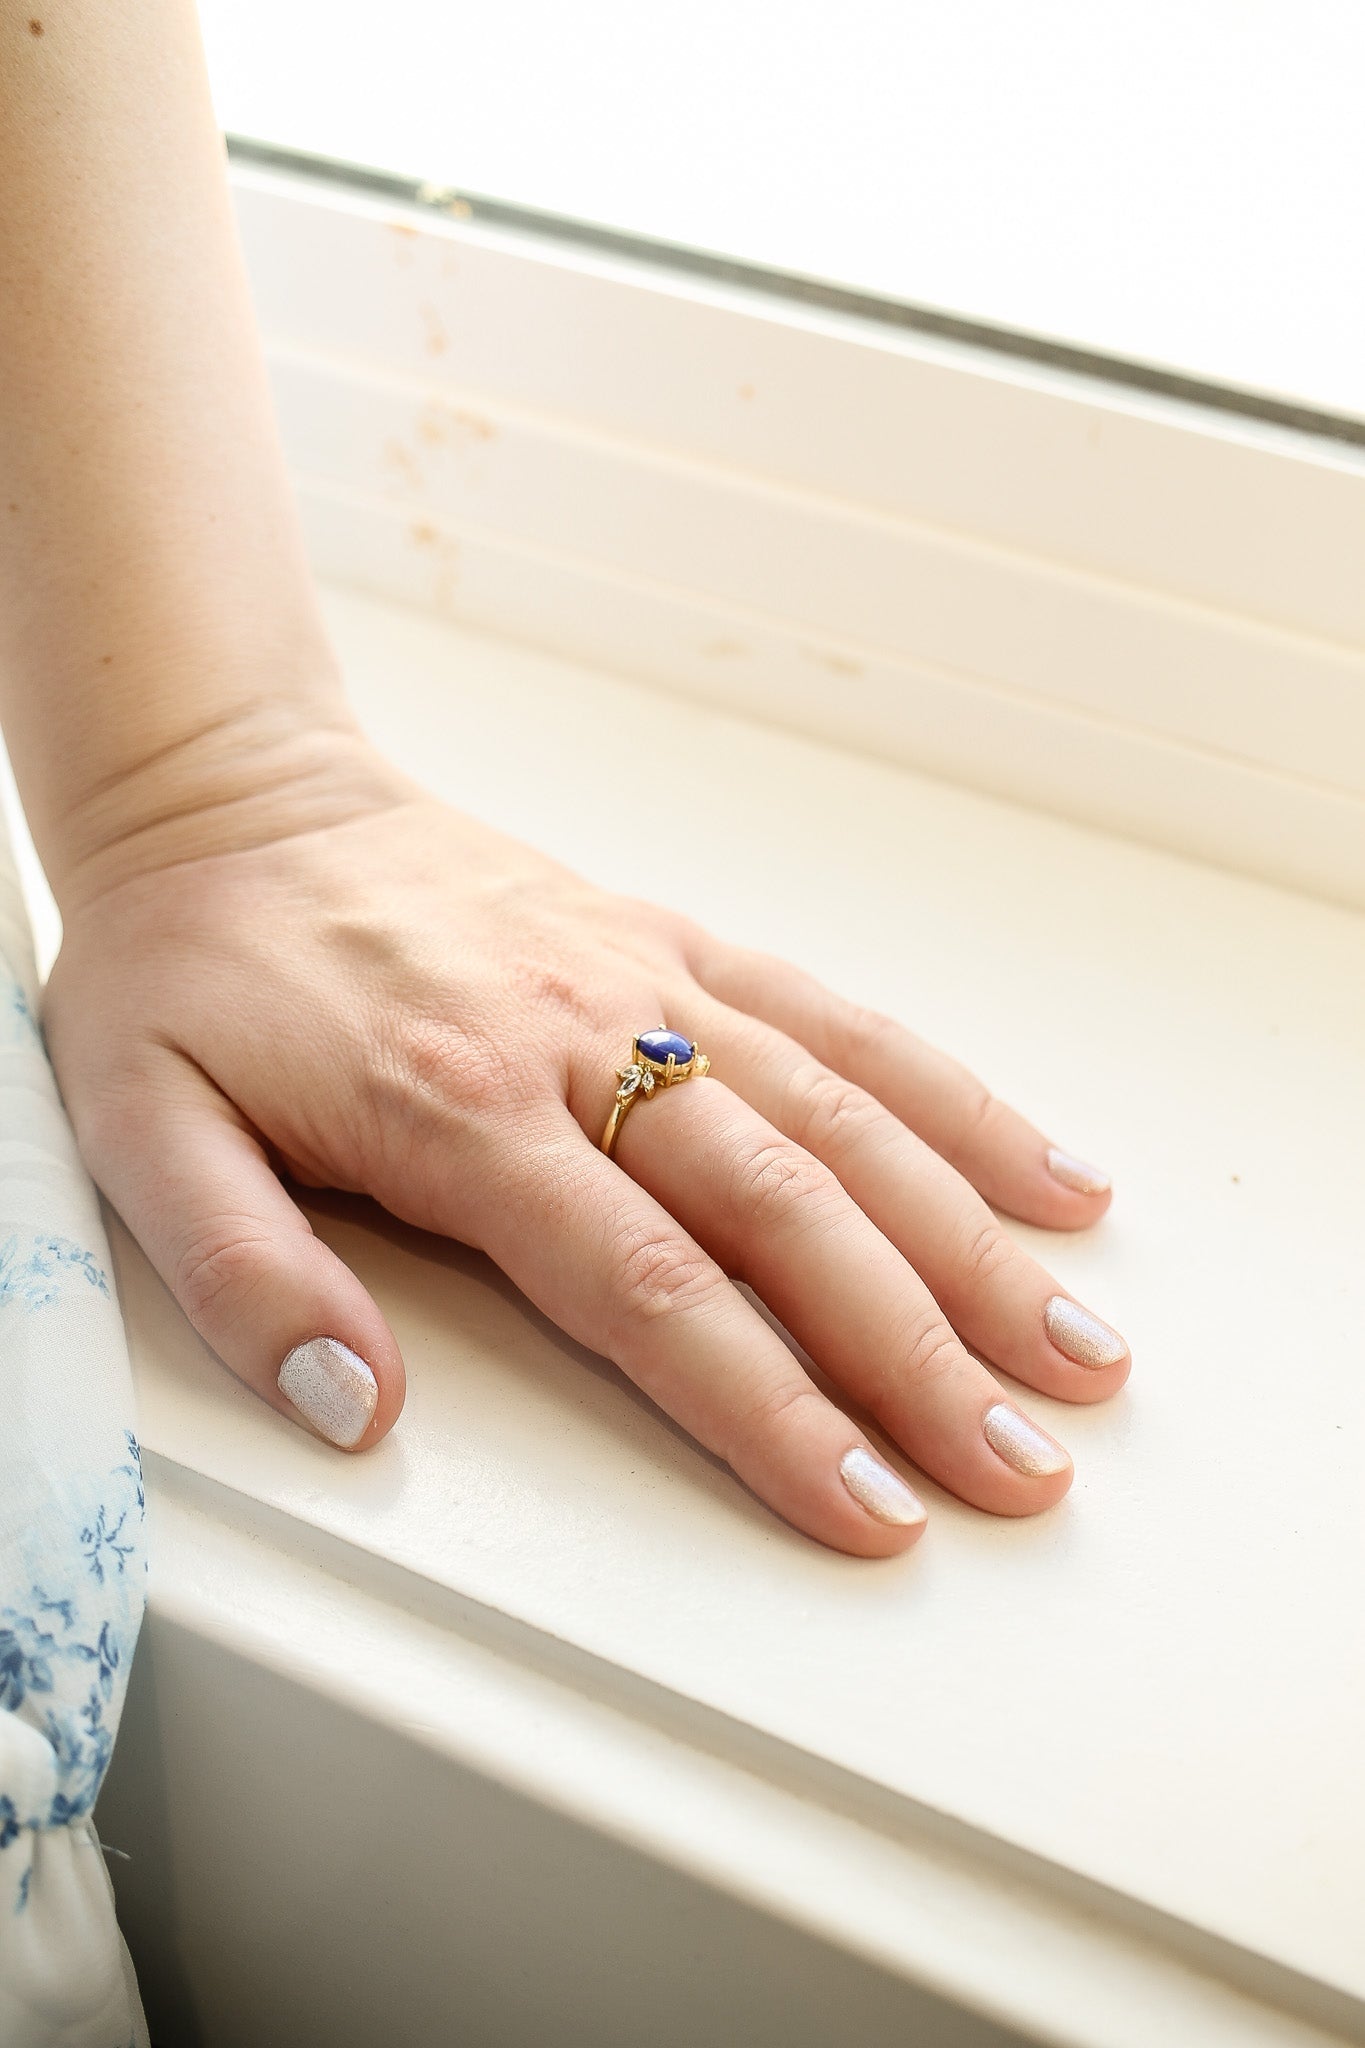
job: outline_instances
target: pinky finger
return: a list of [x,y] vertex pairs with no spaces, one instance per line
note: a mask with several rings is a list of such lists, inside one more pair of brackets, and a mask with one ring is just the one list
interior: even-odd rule
[[405,1379],[397,1344],[376,1305],[356,1277],[315,1235],[274,1174],[259,1143],[232,1105],[199,1069],[178,1053],[160,1049],[140,1082],[135,1117],[112,1111],[78,1122],[78,1136],[91,1171],[195,1327],[226,1365],[276,1409],[344,1450],[368,1449],[390,1430],[403,1405]]
[[888,1018],[857,1007],[785,961],[708,941],[693,963],[699,982],[723,1003],[779,1030],[827,1066],[871,1095],[966,1178],[989,1203],[1025,1221],[1053,1229],[1076,1230],[1094,1224],[1110,1205],[1110,1177],[1052,1143],[1020,1114],[997,1098],[960,1063]]
[[863,1556],[888,1556],[907,1549],[923,1531],[926,1512],[916,1496],[840,1410],[817,1390],[782,1340],[669,1214],[598,1151],[566,1116],[563,1131],[536,1149],[534,1172],[507,1185],[503,1221],[484,1239],[488,1252],[532,1301],[570,1335],[615,1363],[690,1434],[726,1461],[758,1496],[797,1528],[836,1549]]

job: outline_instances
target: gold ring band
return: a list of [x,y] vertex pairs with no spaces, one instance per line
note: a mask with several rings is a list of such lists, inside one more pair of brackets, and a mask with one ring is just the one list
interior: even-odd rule
[[661,1027],[635,1036],[628,1063],[616,1072],[618,1085],[601,1141],[601,1149],[610,1158],[625,1117],[637,1100],[676,1083],[707,1074],[710,1066],[709,1058],[681,1035]]

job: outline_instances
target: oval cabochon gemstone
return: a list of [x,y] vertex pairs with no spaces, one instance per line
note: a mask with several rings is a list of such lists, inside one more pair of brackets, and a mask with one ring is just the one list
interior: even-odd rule
[[664,1066],[671,1054],[679,1065],[686,1064],[693,1057],[693,1045],[679,1034],[665,1029],[658,1029],[641,1034],[637,1041],[639,1052],[643,1057]]

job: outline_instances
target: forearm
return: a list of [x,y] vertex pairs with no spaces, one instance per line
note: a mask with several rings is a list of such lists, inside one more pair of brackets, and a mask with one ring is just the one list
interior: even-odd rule
[[246,732],[263,780],[293,775],[294,736],[301,725],[346,727],[347,715],[310,584],[278,441],[234,224],[193,8],[187,0],[0,0],[0,592],[0,717],[40,852],[60,897],[67,879],[111,843],[150,831],[195,798],[206,758],[222,760],[221,735]]

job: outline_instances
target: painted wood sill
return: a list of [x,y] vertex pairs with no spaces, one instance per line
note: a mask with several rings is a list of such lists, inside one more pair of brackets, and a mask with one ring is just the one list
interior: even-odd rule
[[[150,1680],[170,1732],[157,1750],[185,1819],[164,1821],[178,1970],[216,1988],[205,2043],[275,2039],[251,1955],[215,1961],[225,1919],[273,1875],[201,1820],[214,1758],[193,1733],[227,1682],[273,1672],[299,1706],[256,1759],[289,1819],[276,1854],[310,1839],[288,1787],[330,1702],[408,1762],[437,1814],[455,1764],[623,1847],[1027,2038],[1103,2048],[1360,2040],[1365,2006],[1356,1881],[1365,1799],[1359,1764],[1365,1265],[1360,1259],[1365,921],[1360,915],[755,724],[348,592],[328,602],[362,714],[378,739],[434,789],[612,886],[634,886],[647,856],[651,893],[738,939],[779,951],[953,1049],[1067,1146],[1110,1167],[1119,1191],[1110,1220],[1079,1241],[1023,1233],[1066,1283],[1126,1330],[1137,1358],[1131,1388],[1109,1407],[1077,1411],[1023,1397],[1073,1447],[1079,1478],[1065,1505],[1033,1523],[992,1522],[928,1488],[933,1526],[911,1558],[877,1567],[826,1554],[783,1527],[610,1370],[546,1327],[482,1260],[336,1202],[309,1211],[392,1317],[411,1375],[408,1409],[391,1440],[361,1461],[338,1457],[270,1413],[208,1358],[126,1235],[115,1246],[133,1336],[155,1520]],[[307,1926],[316,2039],[347,2045],[379,2021],[346,1965],[345,1920]],[[414,1881],[411,1842],[365,1842],[362,1889]],[[443,1869],[439,1824],[418,1858],[427,1884]],[[443,1982],[435,1937],[404,1966]],[[120,1790],[112,1812],[134,1827],[138,1801]]]

